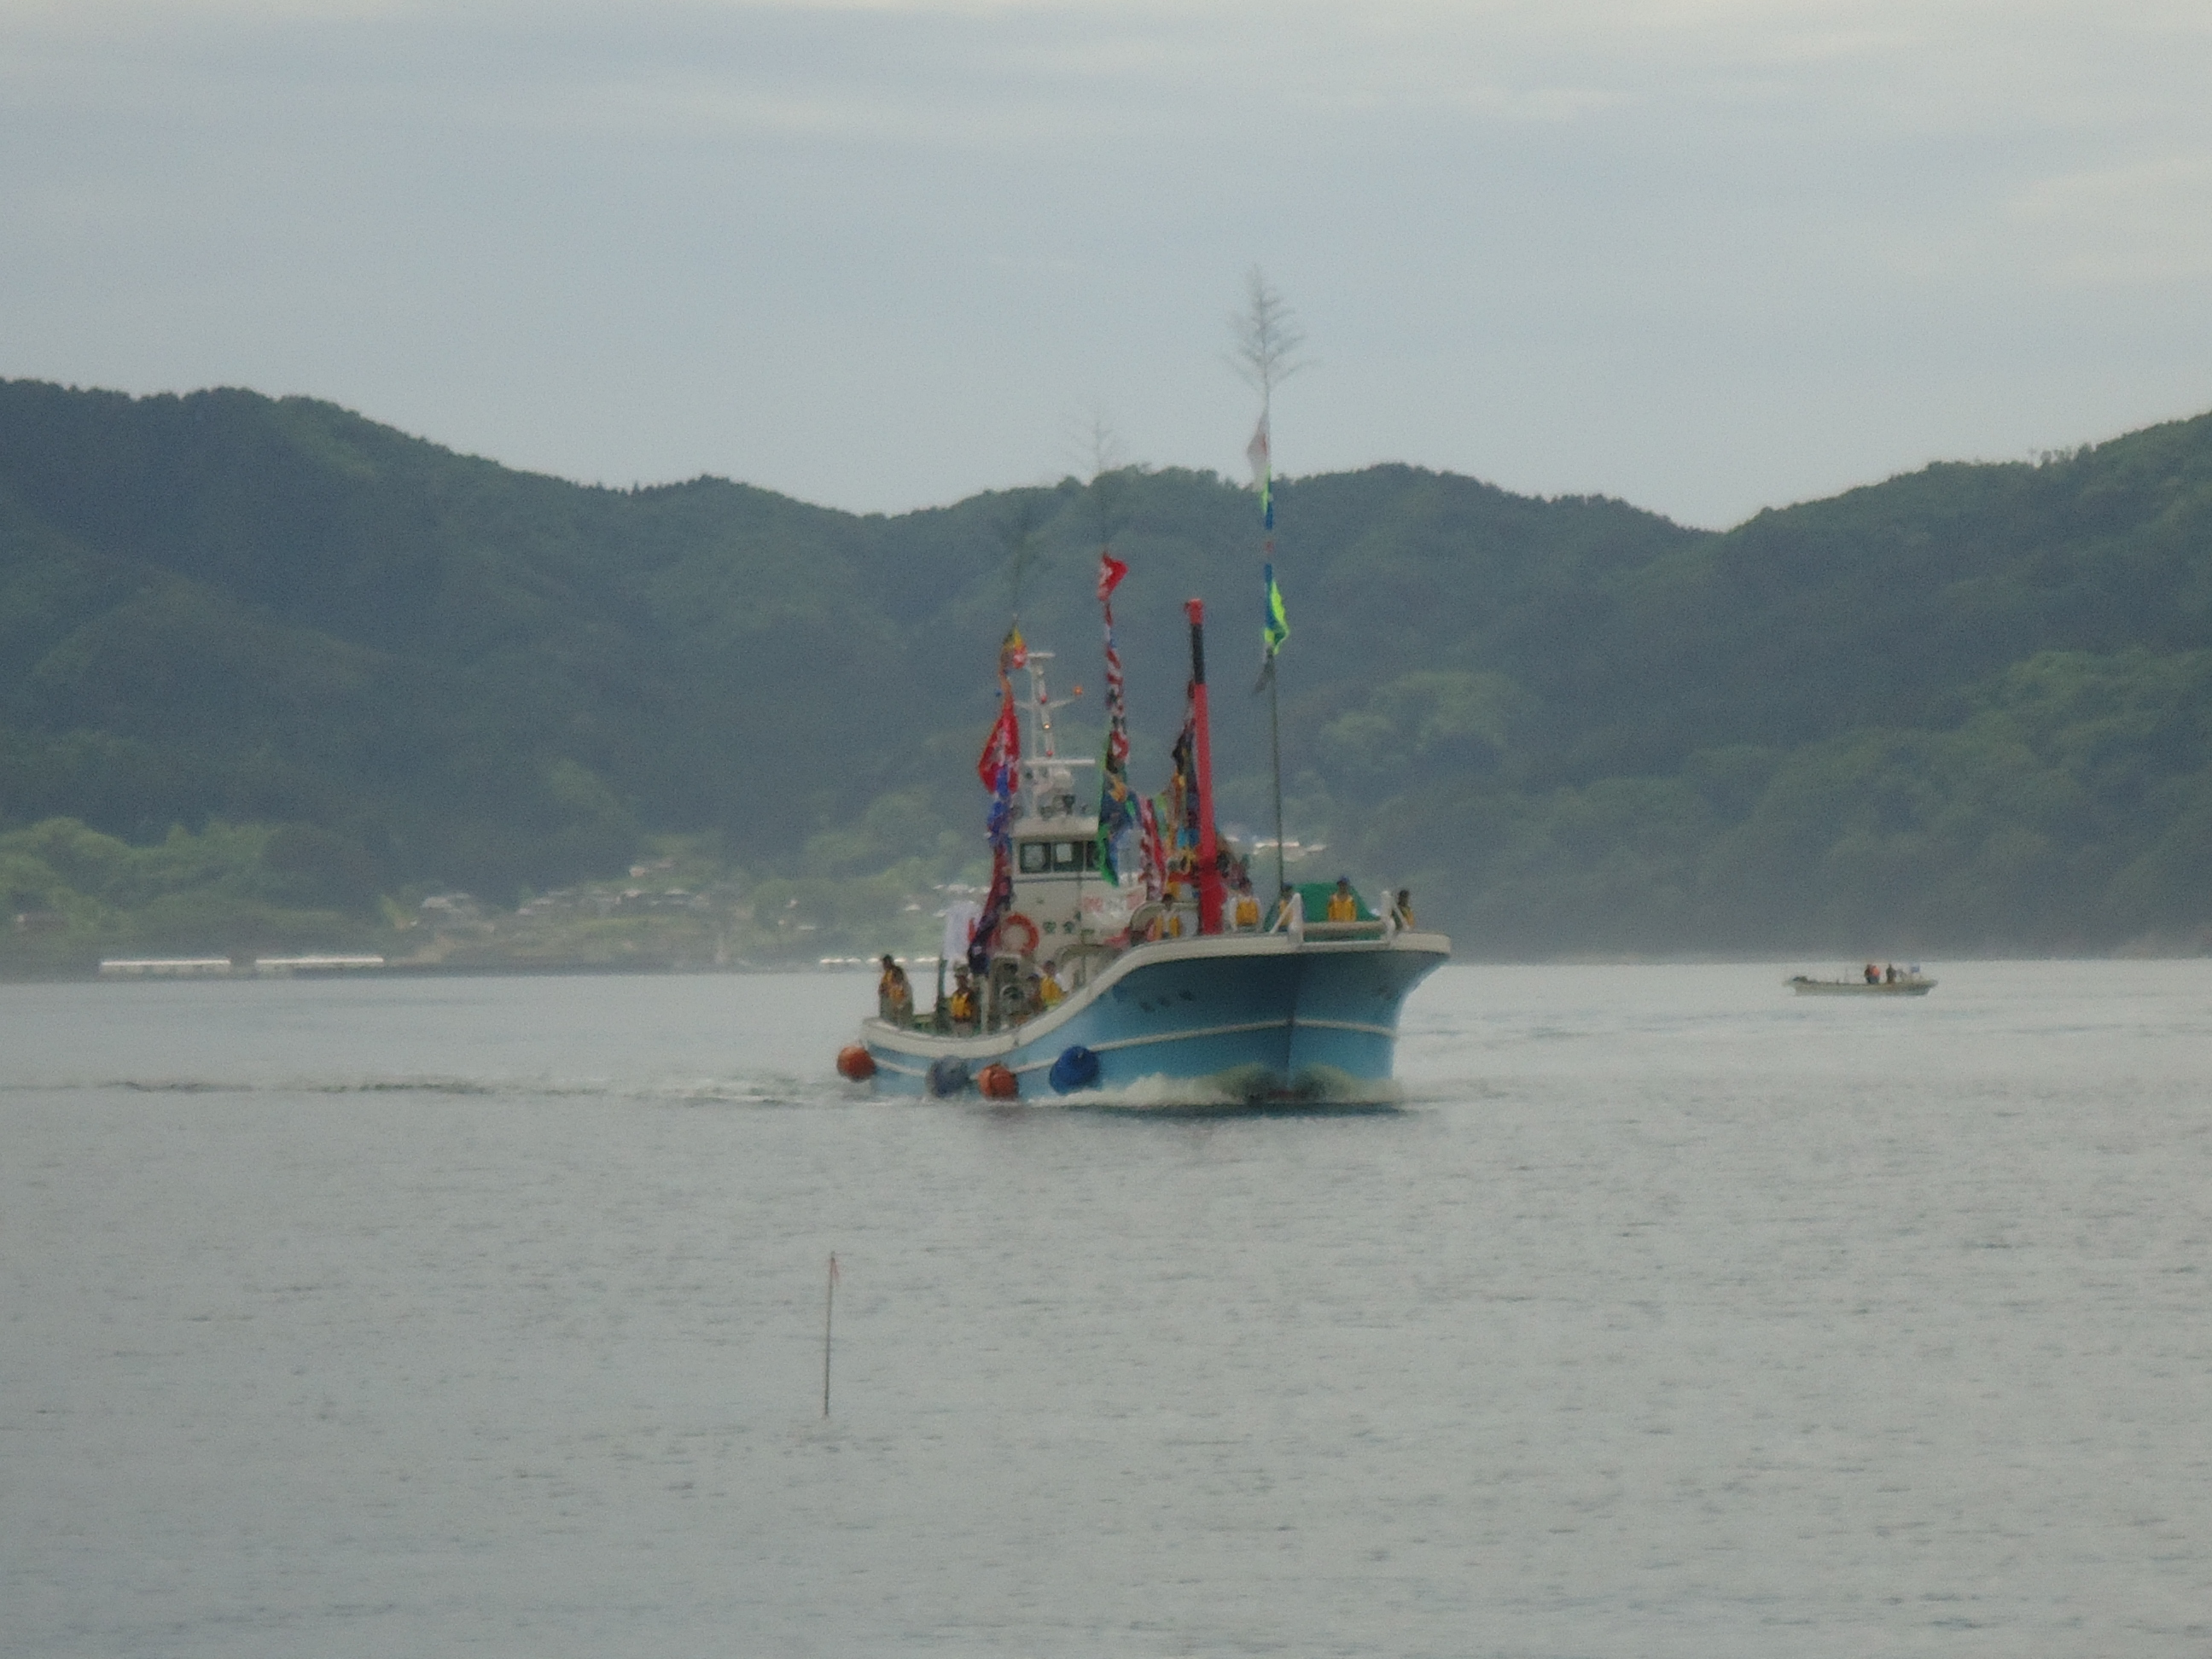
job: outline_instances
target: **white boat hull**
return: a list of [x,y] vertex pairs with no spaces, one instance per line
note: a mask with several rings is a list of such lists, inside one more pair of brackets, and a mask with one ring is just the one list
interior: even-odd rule
[[1923,996],[1933,989],[1937,981],[1931,978],[1911,976],[1891,981],[1820,981],[1800,975],[1785,981],[1798,995],[1895,996]]

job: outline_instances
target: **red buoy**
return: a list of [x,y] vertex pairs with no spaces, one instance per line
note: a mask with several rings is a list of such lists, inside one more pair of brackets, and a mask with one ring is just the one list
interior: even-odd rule
[[842,1077],[856,1082],[867,1080],[874,1075],[877,1066],[872,1056],[865,1045],[853,1044],[842,1048],[836,1059],[836,1069]]
[[976,1080],[978,1089],[986,1097],[998,1099],[1012,1099],[1018,1097],[1018,1081],[1014,1073],[1002,1065],[995,1063],[986,1066],[978,1073]]

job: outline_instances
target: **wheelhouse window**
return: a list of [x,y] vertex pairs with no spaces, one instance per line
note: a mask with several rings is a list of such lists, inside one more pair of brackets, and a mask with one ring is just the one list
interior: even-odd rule
[[1099,870],[1098,850],[1094,839],[1050,842],[1026,841],[1018,843],[1018,870],[1022,875],[1065,874],[1074,875]]

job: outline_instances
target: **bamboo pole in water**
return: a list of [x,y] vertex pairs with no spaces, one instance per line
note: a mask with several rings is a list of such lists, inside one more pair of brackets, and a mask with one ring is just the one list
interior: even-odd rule
[[836,1255],[832,1251],[829,1259],[825,1308],[823,1414],[826,1419],[830,1413],[832,1322],[834,1316],[834,1294],[840,1278]]

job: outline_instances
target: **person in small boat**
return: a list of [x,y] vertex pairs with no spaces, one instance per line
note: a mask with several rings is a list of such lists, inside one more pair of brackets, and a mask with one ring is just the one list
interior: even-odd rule
[[1880,971],[1875,963],[1866,963],[1863,971],[1865,982],[1869,985],[1880,983]]
[[1065,992],[1056,976],[1056,963],[1048,960],[1043,964],[1037,981],[1036,1004],[1041,1010],[1048,1011],[1057,1005],[1064,999]]
[[976,1021],[976,1005],[974,984],[969,969],[963,966],[956,969],[955,985],[948,1003],[948,1016],[957,1035],[971,1035]]
[[1330,923],[1353,922],[1358,921],[1358,902],[1347,876],[1340,876],[1328,902],[1327,919]]
[[913,996],[910,982],[904,970],[887,952],[880,959],[882,969],[878,988],[879,1015],[893,1024],[902,1024],[912,1020]]
[[1394,904],[1395,923],[1400,928],[1411,929],[1415,927],[1415,917],[1409,889],[1401,888],[1397,892]]
[[1893,963],[1886,964],[1884,974],[1884,983],[1894,984],[1898,978],[1898,970]]

